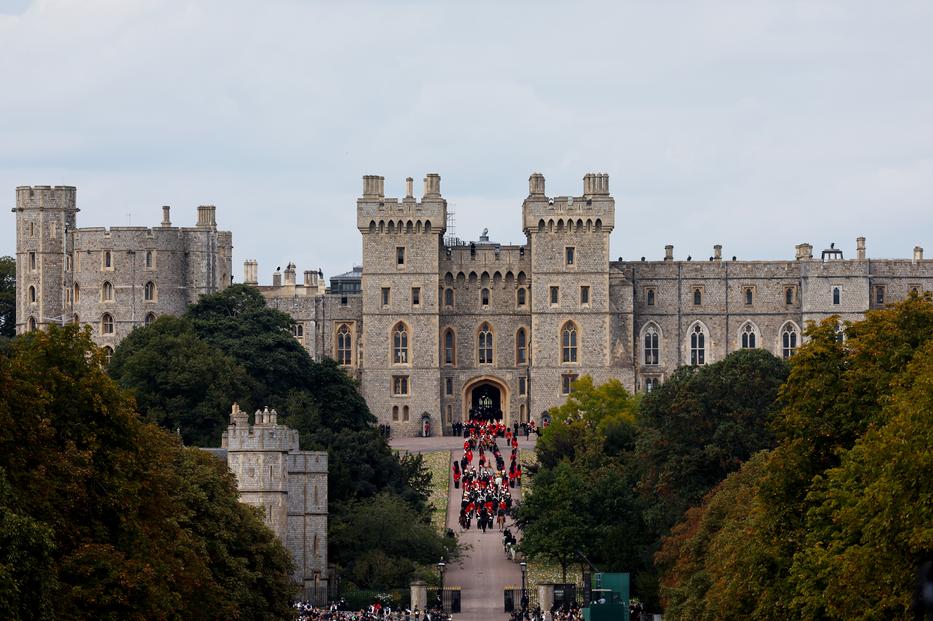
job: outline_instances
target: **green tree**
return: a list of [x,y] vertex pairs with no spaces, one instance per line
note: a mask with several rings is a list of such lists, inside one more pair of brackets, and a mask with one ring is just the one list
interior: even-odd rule
[[16,262],[11,256],[0,257],[0,337],[12,338],[15,334],[16,310]]
[[190,320],[164,316],[146,328],[134,330],[115,351],[107,371],[118,384],[132,392],[139,408],[147,420],[169,430],[179,430],[185,444],[197,446],[217,446],[222,432],[228,424],[227,414],[233,401],[243,403],[250,395],[251,381],[245,370],[233,359],[197,336]]

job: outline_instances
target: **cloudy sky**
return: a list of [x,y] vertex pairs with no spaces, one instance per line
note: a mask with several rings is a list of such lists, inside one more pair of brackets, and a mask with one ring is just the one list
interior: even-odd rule
[[[740,258],[792,258],[794,245],[807,240],[818,250],[834,242],[853,255],[855,237],[865,235],[871,257],[909,257],[914,244],[933,249],[933,2],[605,2],[359,1],[0,0],[0,194],[12,208],[16,185],[77,185],[81,226],[158,225],[163,204],[172,204],[174,224],[193,225],[197,204],[217,204],[219,225],[234,232],[235,264],[258,258],[263,283],[275,267],[293,259],[301,270],[320,266],[329,277],[359,261],[360,241],[353,214],[363,174],[385,175],[387,196],[404,195],[404,177],[440,172],[443,193],[456,212],[458,237],[475,239],[485,226],[496,241],[521,242],[520,207],[532,170],[546,175],[548,195],[580,195],[585,172],[608,172],[617,210],[612,257],[660,259],[665,243],[674,243],[676,257],[708,257],[715,242]],[[0,254],[14,253],[13,215],[5,211],[8,224],[0,228]]]

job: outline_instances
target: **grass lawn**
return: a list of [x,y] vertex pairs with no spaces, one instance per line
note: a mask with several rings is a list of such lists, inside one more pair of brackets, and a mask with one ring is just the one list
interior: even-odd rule
[[432,476],[432,481],[429,502],[432,507],[432,524],[442,533],[446,530],[449,477],[451,476],[450,451],[445,451],[424,453],[423,457],[425,466]]

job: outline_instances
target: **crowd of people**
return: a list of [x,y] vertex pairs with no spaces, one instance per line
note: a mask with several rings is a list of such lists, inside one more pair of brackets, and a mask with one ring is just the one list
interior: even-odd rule
[[[512,509],[512,499],[511,490],[521,485],[522,468],[518,460],[518,425],[507,427],[498,421],[472,420],[462,426],[461,432],[464,438],[462,459],[453,462],[453,476],[455,488],[461,489],[461,504],[458,522],[462,532],[475,527],[485,532],[492,529],[506,530],[506,520]],[[506,469],[506,460],[498,445],[501,439],[509,451],[509,463]]]
[[341,603],[335,603],[326,608],[316,607],[306,602],[296,602],[297,621],[450,621],[452,616],[440,610],[428,609],[422,611],[418,609],[394,609],[390,606],[377,601],[365,609],[356,611],[345,610]]

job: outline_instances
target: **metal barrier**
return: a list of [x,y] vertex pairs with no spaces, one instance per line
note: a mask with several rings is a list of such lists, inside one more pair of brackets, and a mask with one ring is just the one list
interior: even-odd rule
[[[522,606],[521,597],[522,599],[522,591],[520,587],[509,586],[505,588],[503,592],[504,596],[504,613],[510,613],[516,610],[521,610]],[[527,605],[528,608],[532,608],[538,604],[536,589],[532,588],[526,589]]]
[[436,606],[438,602],[438,593],[442,592],[442,607],[445,612],[456,614],[461,612],[461,587],[457,586],[444,587],[442,590],[436,587],[429,587],[427,590],[427,600],[429,606]]

